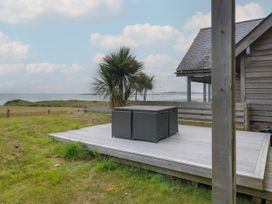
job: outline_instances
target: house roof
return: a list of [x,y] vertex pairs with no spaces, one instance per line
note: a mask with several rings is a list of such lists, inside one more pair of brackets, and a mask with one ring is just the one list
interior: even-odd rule
[[[188,51],[179,65],[177,69],[177,74],[182,75],[189,72],[192,73],[196,73],[201,72],[201,73],[210,71],[212,66],[211,41],[211,28],[205,28],[200,30],[197,36],[194,40],[191,46]],[[267,18],[257,19],[236,23],[236,40],[235,38],[236,44],[236,56],[242,52],[245,49],[254,41],[262,34],[266,31],[268,26],[271,27],[271,24],[265,23],[267,19],[272,19],[271,13]],[[263,27],[259,32],[255,32],[258,27]]]

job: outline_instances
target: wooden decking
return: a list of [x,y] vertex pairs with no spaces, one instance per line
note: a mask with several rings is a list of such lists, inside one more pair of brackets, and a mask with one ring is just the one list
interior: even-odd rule
[[[179,126],[180,133],[157,143],[145,142],[114,138],[111,137],[111,124],[102,125],[64,132],[50,134],[57,139],[64,141],[77,141],[87,146],[88,150],[95,150],[103,154],[109,155],[126,161],[132,164],[155,171],[172,175],[183,178],[185,178],[202,183],[209,184],[211,180],[211,128],[188,126]],[[265,133],[248,132],[242,131],[237,131],[237,177],[238,191],[260,197],[270,198],[272,190],[272,151],[269,151],[270,139],[270,135]]]

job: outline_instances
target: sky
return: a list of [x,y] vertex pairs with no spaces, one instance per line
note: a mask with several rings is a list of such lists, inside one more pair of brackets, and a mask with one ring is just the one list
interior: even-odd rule
[[[96,0],[0,0],[0,93],[86,93],[93,92],[92,83],[97,72],[99,63],[105,55],[116,51],[122,46],[130,47],[133,54],[144,63],[144,72],[155,77],[154,92],[171,91],[186,91],[186,79],[174,76],[175,70],[201,27],[210,27],[211,12],[210,14],[211,0]],[[242,21],[267,16],[272,10],[271,0],[236,0],[236,21]],[[201,90],[200,84],[193,84],[193,91]]]

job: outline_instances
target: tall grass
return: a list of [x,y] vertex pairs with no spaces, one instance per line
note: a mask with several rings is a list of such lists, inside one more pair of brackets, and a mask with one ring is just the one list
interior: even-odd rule
[[64,157],[62,158],[76,160],[85,158],[87,156],[87,152],[84,146],[77,142],[67,142],[69,143],[64,143],[59,145],[56,149],[57,152],[59,156]]

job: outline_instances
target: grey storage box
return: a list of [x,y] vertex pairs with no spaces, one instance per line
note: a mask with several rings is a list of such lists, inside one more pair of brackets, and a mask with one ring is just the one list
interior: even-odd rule
[[115,108],[112,112],[112,135],[113,137],[129,139],[148,141],[153,142],[157,142],[162,139],[166,138],[177,133],[178,131],[178,112],[177,107],[169,106],[128,106],[126,107],[119,107]]
[[168,111],[149,112],[145,111],[146,112],[140,111],[133,111],[133,116],[132,135],[132,139],[136,140],[140,140],[153,142],[157,142],[160,140],[168,137]]
[[131,132],[132,134],[132,111],[128,110],[113,110],[112,113],[112,137],[128,139],[131,139],[132,137]]

